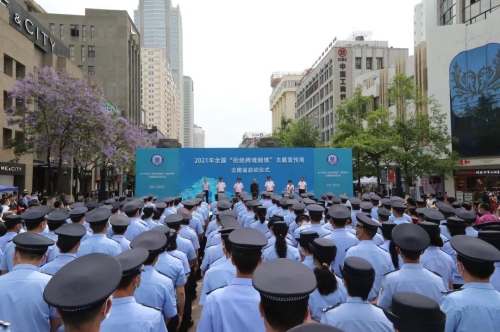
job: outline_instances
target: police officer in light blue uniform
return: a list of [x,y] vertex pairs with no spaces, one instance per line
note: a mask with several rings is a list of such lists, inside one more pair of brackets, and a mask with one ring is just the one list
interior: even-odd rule
[[165,213],[166,207],[167,209],[167,204],[163,202],[160,202],[156,204],[156,210],[154,216],[156,216],[156,212],[158,213],[158,217],[159,217],[157,220],[158,225],[164,225]]
[[[53,240],[55,242],[57,242],[58,237],[55,231],[60,227],[65,224],[66,224],[66,220],[70,217],[69,212],[65,210],[55,210],[48,214],[46,218],[49,229],[49,233],[46,236]],[[47,252],[47,256],[46,263],[53,261],[58,255],[59,251],[57,246],[50,246]]]
[[178,214],[174,214],[166,217],[165,220],[166,223],[169,228],[175,230],[177,234],[176,239],[178,250],[186,254],[188,260],[191,267],[195,262],[197,256],[195,250],[191,241],[183,237],[179,234],[183,217]]
[[[449,217],[445,222],[440,225],[446,226],[448,231],[452,238],[455,236],[467,234],[465,230],[467,226],[464,220],[457,217]],[[455,263],[454,270],[454,289],[460,288],[464,283],[464,281],[459,270],[457,266],[457,256],[455,251],[451,245],[451,238],[450,241],[444,242],[442,249],[444,252],[451,256]]]
[[22,223],[21,216],[12,214],[13,215],[4,216],[3,218],[7,231],[4,236],[0,237],[0,250],[5,251],[7,245],[19,232],[22,227]]
[[340,205],[333,205],[329,210],[328,214],[332,217],[332,225],[334,229],[332,233],[324,238],[331,240],[334,242],[337,248],[336,256],[332,266],[336,274],[340,276],[340,266],[344,264],[345,257],[347,249],[359,243],[359,240],[352,234],[348,232],[345,228],[347,221],[351,214],[348,208],[344,206]]
[[[398,225],[392,222],[387,221],[385,222],[381,222],[381,226],[382,232],[385,242],[381,245],[379,247],[389,253],[392,262],[396,270],[401,268],[404,263],[401,257],[398,253],[395,245],[392,240],[392,233],[393,229]],[[379,219],[381,215],[380,213],[384,213],[384,211],[389,211],[382,207],[379,211]]]
[[393,229],[392,234],[393,240],[397,247],[398,252],[401,256],[404,263],[400,270],[395,271],[385,274],[381,286],[377,303],[381,308],[391,308],[392,296],[398,292],[410,292],[431,297],[434,301],[439,302],[442,294],[446,289],[441,277],[434,272],[426,269],[420,263],[420,257],[422,253],[430,244],[430,238],[427,232],[421,227],[417,225],[404,223],[397,226]]
[[345,303],[334,304],[324,309],[321,319],[321,323],[337,327],[345,331],[388,332],[394,332],[393,324],[384,315],[383,310],[369,303],[368,301],[376,273],[369,261],[359,257],[348,257],[340,269],[344,284],[346,288],[348,295]]
[[381,199],[380,196],[377,195],[372,193],[373,194],[369,194],[371,204],[373,205],[371,212],[371,215],[373,219],[377,220],[378,218],[378,212],[379,204]]
[[[316,279],[314,273],[307,267],[297,262],[286,259],[278,259],[273,261],[265,262],[258,267],[253,276],[253,286],[260,294],[261,302],[259,306],[265,321],[264,331],[282,331],[303,324],[308,315],[304,315],[308,310],[308,302],[310,294],[313,292],[317,285]],[[255,322],[255,331],[261,331],[261,322]],[[293,307],[294,315],[286,315],[281,313],[291,310],[289,309]],[[290,275],[295,276],[290,279]],[[301,280],[297,284],[296,280]]]
[[[396,202],[403,204],[405,204],[405,202],[403,198],[397,196],[393,196],[389,199],[383,199],[382,201],[382,205],[387,209],[391,210],[392,206],[393,203]],[[412,223],[412,219],[411,218],[408,214],[404,213],[403,212],[403,217],[408,223]],[[391,222],[394,222],[395,217],[394,214],[389,218],[390,223]]]
[[478,231],[473,228],[474,224],[476,221],[476,213],[462,208],[458,208],[454,209],[454,215],[462,219],[466,222],[467,226],[466,231],[466,235],[476,237],[478,236]]
[[463,277],[465,283],[459,290],[450,292],[444,295],[440,303],[441,309],[446,315],[446,332],[465,331],[473,331],[490,332],[497,331],[500,324],[500,293],[495,290],[489,279],[494,270],[494,263],[500,261],[500,251],[489,243],[478,238],[465,235],[455,235],[450,241],[453,248],[457,254],[457,262],[458,270]]
[[70,222],[67,223],[77,223],[81,224],[85,227],[87,231],[83,238],[82,237],[82,242],[89,238],[92,234],[91,229],[89,232],[89,228],[84,225],[88,224],[85,220],[85,215],[88,211],[87,207],[82,206],[80,207],[76,207],[69,211],[70,217]]
[[99,327],[101,323],[107,316],[111,307],[111,295],[115,290],[121,280],[122,270],[119,262],[114,258],[105,254],[90,254],[69,263],[60,270],[55,276],[50,279],[43,292],[43,300],[52,307],[57,308],[65,325],[60,327],[59,331],[81,331],[90,331],[88,327],[95,326]]
[[[105,205],[108,206],[111,211],[112,214],[111,214],[109,222],[113,218],[120,215],[120,203],[118,202],[112,202],[112,203]],[[112,238],[113,234],[112,230],[112,226],[111,223],[109,223],[106,235],[108,238]]]
[[156,231],[148,231],[137,236],[131,243],[131,248],[143,248],[149,251],[149,256],[145,262],[140,279],[141,286],[135,291],[134,296],[137,302],[146,305],[160,308],[166,322],[167,321],[177,316],[177,311],[174,284],[172,279],[167,275],[155,270],[154,266],[157,262],[160,254],[164,249],[167,242],[167,238],[163,233]]
[[444,218],[440,221],[440,227],[442,236],[443,234],[447,239],[451,239],[451,235],[448,231],[446,225],[443,224],[446,222],[447,218],[454,216],[455,212],[455,210],[452,206],[441,201],[439,201],[435,203],[436,208],[443,214]]
[[[268,243],[265,247],[264,250],[274,245],[276,241],[276,238],[272,232],[271,229],[274,223],[275,222],[280,221],[284,221],[283,217],[277,216],[275,214],[275,216],[270,219],[272,220],[269,220],[268,225],[269,230],[265,234],[268,239]],[[287,244],[297,248],[298,244],[297,240],[292,237],[288,232],[286,235],[286,239],[285,239]]]
[[360,241],[358,244],[348,249],[346,253],[346,259],[349,257],[360,257],[369,261],[372,265],[376,273],[375,280],[370,295],[370,300],[375,299],[378,295],[383,275],[394,270],[394,266],[388,253],[384,250],[380,248],[373,242],[373,238],[375,235],[379,226],[371,217],[364,213],[358,213],[356,216],[357,220],[356,229],[357,237]]
[[200,216],[196,216],[192,214],[195,209],[196,205],[196,201],[194,200],[186,200],[184,203],[184,207],[182,210],[178,208],[177,214],[181,214],[180,210],[183,213],[189,212],[190,219],[189,219],[187,224],[188,224],[190,228],[194,231],[197,237],[203,234],[204,232],[202,226],[204,223]]
[[267,222],[266,217],[267,209],[263,206],[259,206],[256,210],[256,216],[254,221],[250,224],[250,228],[256,229],[257,230],[264,234],[268,231],[268,220]]
[[373,239],[373,240],[377,246],[381,245],[384,241],[383,237],[381,235],[381,226],[379,221],[371,216],[371,212],[373,207],[372,203],[368,202],[362,202],[360,206],[361,208],[361,212],[369,215],[375,223],[377,223],[379,227],[377,231],[377,233]]
[[145,206],[142,211],[143,211],[143,215],[141,219],[147,224],[148,231],[149,230],[151,230],[156,227],[160,225],[152,219],[155,210],[154,207],[150,206]]
[[113,304],[108,318],[101,323],[101,332],[113,332],[117,331],[126,332],[166,332],[167,330],[161,308],[153,307],[143,304],[139,304],[134,297],[135,292],[138,290],[141,284],[141,273],[144,267],[144,263],[149,258],[149,251],[143,248],[137,248],[126,251],[115,258],[121,263],[122,269],[122,278],[118,287],[113,296]]
[[231,284],[223,288],[217,289],[208,295],[203,308],[198,326],[197,331],[202,332],[265,332],[264,322],[259,311],[259,302],[262,300],[259,294],[252,284],[252,279],[243,276],[252,275],[261,261],[261,254],[262,248],[267,244],[267,239],[264,234],[254,229],[248,228],[243,228],[232,231],[228,238],[232,245],[232,258],[236,267],[236,277]]
[[430,298],[426,296],[418,294],[406,292],[395,293],[392,299],[392,308],[389,310],[385,308],[384,313],[393,325],[394,330],[399,331],[416,331],[437,332],[441,332],[445,331],[445,324],[447,317],[436,302]]
[[294,232],[294,238],[300,238],[300,232],[306,230],[311,230],[317,232],[320,237],[326,237],[332,233],[326,229],[322,227],[320,223],[323,217],[324,208],[321,206],[316,204],[312,204],[307,207],[309,212],[310,222],[309,224],[305,224],[298,228]]
[[115,256],[121,253],[120,245],[117,241],[110,239],[105,235],[107,228],[109,218],[111,214],[111,210],[104,208],[98,208],[86,214],[86,220],[89,224],[93,232],[92,236],[88,239],[82,242],[76,256],[79,257],[92,253],[103,253]]
[[119,243],[121,252],[131,249],[130,242],[125,236],[127,229],[131,222],[130,217],[119,215],[114,217],[110,218],[110,223],[113,235],[112,235],[111,239]]
[[[293,222],[294,222],[297,215],[296,216],[295,211],[292,206],[299,203],[299,201],[295,199],[288,199],[287,201],[288,211],[288,215],[287,213],[284,217],[284,220],[287,224],[290,227]],[[303,214],[304,211],[303,210],[298,214]],[[305,205],[304,208],[305,210]]]
[[354,197],[350,199],[351,207],[351,217],[352,227],[354,228],[356,225],[356,214],[361,212],[361,208],[360,206],[362,202],[359,198],[355,197]]
[[452,290],[454,281],[454,270],[455,264],[453,258],[440,249],[443,245],[443,241],[440,235],[439,225],[431,222],[424,222],[417,224],[427,232],[430,238],[430,245],[421,256],[420,259],[422,266],[432,271],[441,276],[446,289],[447,290]]
[[272,224],[270,231],[275,239],[274,245],[270,246],[264,250],[262,256],[264,261],[272,260],[279,258],[285,258],[301,262],[300,252],[294,247],[286,242],[286,237],[288,233],[288,227],[284,221],[277,221]]
[[189,240],[192,244],[195,251],[199,250],[200,246],[197,234],[196,233],[191,227],[189,227],[190,220],[192,219],[192,214],[185,208],[180,208],[177,212],[183,219],[181,223],[180,229],[178,234],[182,237]]
[[[27,233],[31,233],[40,234],[46,225],[46,221],[45,217],[51,208],[47,206],[34,206],[22,213],[21,218],[24,222],[27,229]],[[13,269],[14,264],[15,245],[13,241],[8,242],[3,255],[2,260],[0,264],[0,269],[3,275]],[[41,261],[40,266],[43,266],[46,262],[46,255]]]
[[337,248],[332,241],[324,238],[316,238],[310,245],[310,249],[313,254],[315,268],[315,273],[317,281],[317,287],[310,295],[308,301],[312,319],[319,322],[321,319],[323,309],[333,304],[344,303],[347,297],[347,293],[341,279],[334,274],[331,270],[331,266],[337,253]]
[[319,236],[315,231],[311,231],[307,230],[305,231],[300,233],[300,238],[296,240],[299,242],[300,246],[300,250],[301,254],[304,258],[301,262],[312,270],[314,270],[316,267],[314,263],[313,256],[309,246],[314,240],[314,239],[319,238]]
[[404,204],[400,202],[394,201],[396,202],[392,202],[392,209],[394,218],[393,219],[389,219],[390,221],[396,223],[397,225],[405,223],[412,223],[409,221],[405,219],[407,218],[404,218],[404,212],[407,208],[408,207]]
[[241,225],[236,221],[232,221],[228,219],[224,221],[224,228],[220,230],[222,236],[223,246],[223,251],[225,255],[215,262],[219,263],[210,268],[205,275],[201,292],[199,304],[204,305],[207,296],[215,290],[230,285],[236,277],[236,268],[232,262],[232,247],[231,243],[228,239],[230,233],[236,229],[240,229]]
[[173,197],[167,197],[161,200],[161,201],[167,204],[167,206],[164,212],[164,216],[166,217],[169,215],[174,214],[176,213],[175,209],[173,205],[175,198]]
[[56,244],[58,248],[58,255],[54,260],[46,264],[39,269],[40,272],[53,275],[60,270],[63,266],[76,259],[76,253],[80,247],[82,237],[86,234],[86,230],[84,226],[80,224],[75,223],[61,226],[55,232],[58,237]]
[[271,205],[267,207],[266,218],[266,219],[270,219],[273,212],[278,209],[278,200],[281,198],[275,194],[271,194],[270,199],[271,197]]
[[245,208],[240,210],[239,214],[238,215],[238,219],[241,223],[243,227],[244,222],[247,218],[249,215],[253,213],[252,205],[252,201],[250,197],[250,200],[245,200],[244,204]]
[[[478,234],[479,238],[489,243],[495,247],[500,250],[500,224],[496,223],[495,227],[490,227],[490,229],[484,230],[481,229]],[[494,262],[495,269],[494,273],[490,276],[490,282],[497,291],[500,291],[500,262]]]
[[250,227],[250,225],[255,219],[257,208],[261,206],[261,204],[259,201],[253,200],[251,201],[252,207],[252,211],[246,214],[245,218],[246,219],[242,220],[242,226],[245,227]]
[[270,217],[269,219],[276,215],[278,215],[282,214],[284,210],[283,209],[287,207],[287,200],[286,198],[282,198],[278,200],[277,201],[277,208],[273,211],[270,213]]
[[0,277],[0,290],[2,297],[0,300],[0,317],[4,320],[12,324],[11,331],[16,332],[44,332],[57,329],[62,323],[54,308],[47,305],[43,298],[43,291],[51,277],[48,275],[38,272],[38,266],[43,259],[48,247],[54,244],[54,241],[44,236],[30,231],[17,235],[11,242],[14,249],[13,262],[14,266],[9,273]]
[[139,218],[140,214],[143,207],[143,202],[140,200],[133,200],[124,205],[123,210],[127,217],[131,218],[131,223],[128,227],[125,236],[128,240],[132,241],[136,236],[148,230],[148,226],[146,222]]
[[262,202],[262,206],[267,209],[273,206],[272,197],[274,194],[271,192],[266,192],[264,197],[264,194],[263,196],[264,200]]

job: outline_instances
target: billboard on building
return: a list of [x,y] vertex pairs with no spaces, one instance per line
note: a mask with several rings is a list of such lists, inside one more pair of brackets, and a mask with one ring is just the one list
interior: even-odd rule
[[292,180],[296,187],[302,176],[308,184],[308,191],[320,194],[329,191],[339,195],[343,193],[353,196],[352,149],[277,148],[255,149],[241,149],[237,148],[219,149],[137,149],[136,154],[136,196],[151,194],[161,197],[181,195],[185,198],[192,198],[201,191],[201,186],[206,177],[211,187],[210,200],[214,199],[216,184],[219,177],[223,177],[226,187],[226,192],[229,196],[234,193],[233,187],[237,178],[241,178],[245,190],[249,192],[250,184],[256,179],[262,192],[268,176],[270,176],[275,184],[275,192],[279,193],[286,188],[288,180]]

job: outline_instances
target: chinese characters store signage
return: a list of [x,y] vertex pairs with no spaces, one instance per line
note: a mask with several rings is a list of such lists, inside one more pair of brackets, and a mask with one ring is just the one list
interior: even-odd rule
[[337,61],[337,67],[336,69],[338,73],[338,92],[339,100],[341,101],[347,98],[348,76],[347,71],[351,68],[348,68],[349,59],[348,56],[348,50],[345,48],[339,48],[337,52],[338,56]]

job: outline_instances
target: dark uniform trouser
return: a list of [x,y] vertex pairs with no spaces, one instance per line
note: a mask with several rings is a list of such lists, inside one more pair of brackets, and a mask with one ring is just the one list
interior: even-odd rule
[[[206,247],[207,239],[204,235],[202,239],[200,242],[200,247],[198,253],[198,266],[201,267],[202,262],[204,257],[205,247]],[[201,268],[196,271],[195,280],[196,281],[201,279]],[[197,286],[195,283],[195,291]]]
[[[192,301],[194,300],[193,291],[196,295],[196,280],[194,270],[191,266],[191,271],[189,276],[185,285],[185,303],[183,319],[180,327],[179,332],[187,332],[190,322],[192,318],[191,316],[192,312]],[[193,279],[195,286],[193,290]]]
[[179,319],[177,314],[176,316],[172,317],[167,325],[167,328],[168,332],[175,332],[177,331],[177,327]]
[[307,192],[306,191],[305,189],[304,189],[299,189],[298,191],[299,195]]
[[209,196],[209,190],[203,190],[205,194],[206,203],[209,203],[209,199],[208,194]]

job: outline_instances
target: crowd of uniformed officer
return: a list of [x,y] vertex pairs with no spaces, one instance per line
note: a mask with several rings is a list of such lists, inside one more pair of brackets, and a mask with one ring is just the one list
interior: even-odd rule
[[196,294],[197,280],[203,279],[199,303],[203,308],[197,330],[201,332],[260,331],[447,331],[500,331],[500,269],[495,269],[500,261],[500,223],[485,223],[475,226],[476,213],[438,201],[433,208],[416,208],[417,223],[408,215],[406,202],[399,197],[381,198],[375,194],[364,194],[361,199],[327,193],[317,197],[312,193],[301,194],[261,192],[261,199],[245,192],[231,199],[221,193],[211,205],[205,203],[203,191],[194,198],[170,197],[159,200],[153,195],[137,198],[116,197],[103,202],[75,203],[55,211],[47,206],[33,206],[20,215],[10,215],[4,218],[6,233],[0,239],[0,321],[3,330],[16,332],[59,331],[186,331],[193,325],[191,310]]

